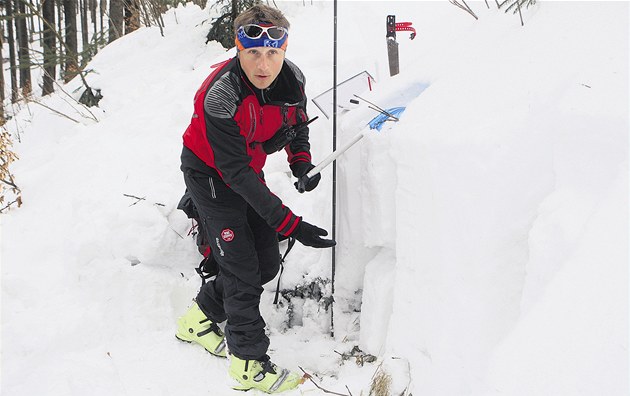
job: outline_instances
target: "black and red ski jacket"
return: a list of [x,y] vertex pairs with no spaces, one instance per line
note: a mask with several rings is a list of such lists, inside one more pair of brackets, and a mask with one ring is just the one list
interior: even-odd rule
[[[194,113],[190,123],[183,136],[182,169],[188,168],[212,176],[218,176],[233,190],[243,197],[248,204],[279,233],[286,236],[293,232],[300,220],[265,184],[262,170],[267,156],[262,147],[262,143],[271,138],[281,126],[306,121],[306,97],[304,91],[305,79],[298,67],[286,59],[278,76],[269,88],[261,90],[253,86],[248,80],[236,57],[218,65],[202,84],[194,97]],[[302,161],[311,162],[308,128],[303,128],[286,148],[289,164]]]

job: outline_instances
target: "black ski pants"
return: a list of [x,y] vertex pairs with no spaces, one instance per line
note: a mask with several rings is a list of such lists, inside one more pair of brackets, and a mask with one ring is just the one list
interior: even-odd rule
[[190,169],[184,169],[185,184],[198,211],[212,249],[212,253],[218,264],[219,272],[215,279],[203,285],[197,297],[197,302],[201,310],[213,321],[217,323],[227,320],[225,328],[226,339],[230,353],[242,359],[259,359],[265,355],[269,346],[269,340],[265,333],[265,323],[259,311],[260,298],[264,284],[272,280],[278,272],[280,264],[280,258],[277,234],[247,203],[241,196],[230,189],[218,176],[208,176]]

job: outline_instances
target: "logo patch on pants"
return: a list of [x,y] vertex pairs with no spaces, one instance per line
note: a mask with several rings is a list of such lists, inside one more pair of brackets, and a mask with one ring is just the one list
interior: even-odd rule
[[221,231],[221,235],[222,239],[226,242],[231,242],[234,238],[234,233],[231,229],[227,228]]

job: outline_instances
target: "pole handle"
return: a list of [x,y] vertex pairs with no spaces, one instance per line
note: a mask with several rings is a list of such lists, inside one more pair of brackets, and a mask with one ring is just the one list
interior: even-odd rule
[[395,15],[388,15],[386,19],[386,36],[387,38],[391,38],[396,39],[396,19]]
[[298,192],[302,193],[305,191],[305,187],[309,180],[320,172],[337,158],[359,141],[365,136],[366,132],[365,131],[357,134],[349,141],[342,147],[336,150],[323,160],[306,174],[299,178],[297,182],[297,188]]

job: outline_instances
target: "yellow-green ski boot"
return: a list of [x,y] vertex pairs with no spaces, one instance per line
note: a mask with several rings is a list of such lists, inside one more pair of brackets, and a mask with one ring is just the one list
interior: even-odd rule
[[268,357],[264,360],[246,360],[230,355],[229,375],[242,385],[234,387],[235,390],[246,391],[252,389],[257,389],[267,393],[278,393],[293,389],[304,382],[301,376],[286,369],[280,368],[271,362]]
[[223,333],[216,323],[212,322],[199,308],[195,301],[185,314],[177,320],[178,328],[176,335],[177,339],[187,342],[194,342],[200,344],[209,352],[214,355],[221,357],[226,357],[226,345],[225,338]]

